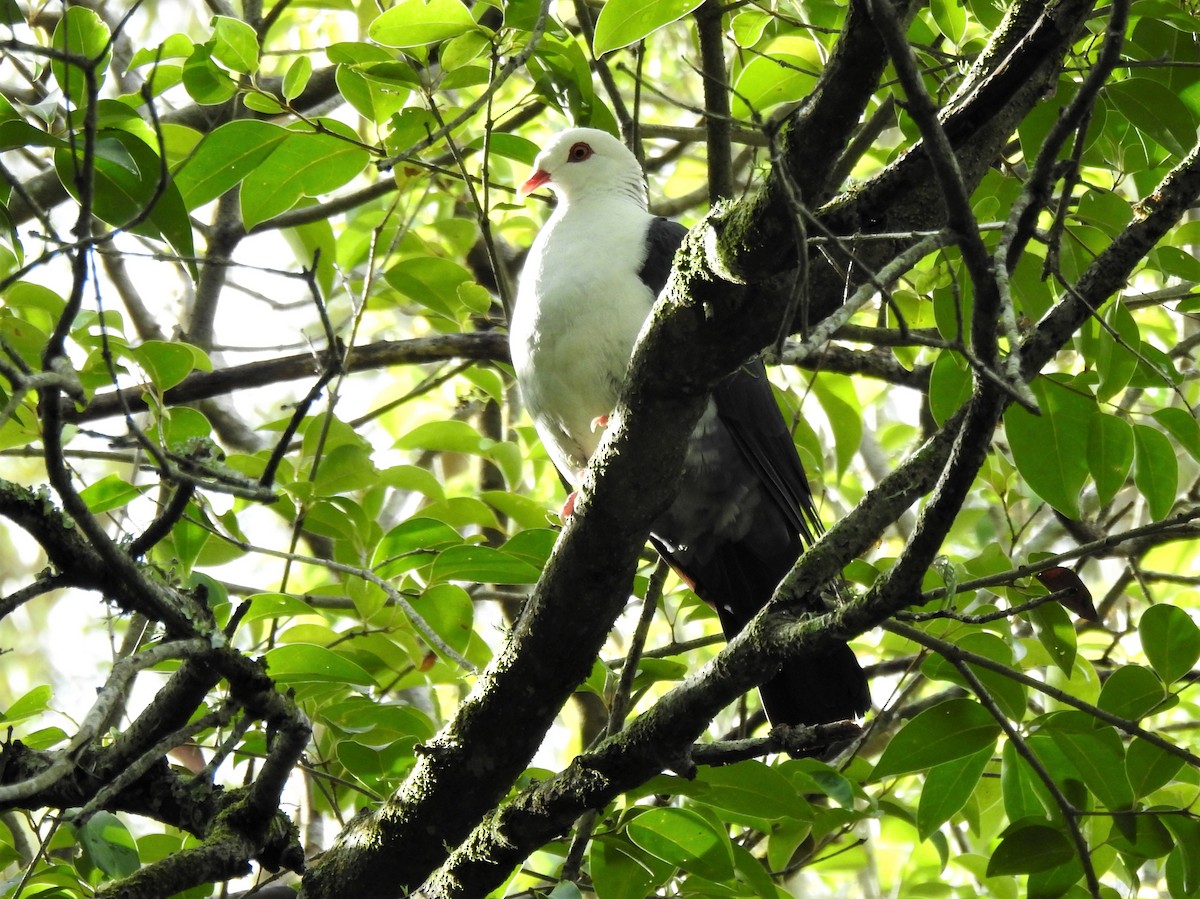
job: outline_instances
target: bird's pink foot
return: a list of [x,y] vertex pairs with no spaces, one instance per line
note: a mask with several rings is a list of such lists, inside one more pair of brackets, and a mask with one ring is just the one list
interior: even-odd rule
[[574,509],[578,495],[578,491],[572,491],[567,497],[560,511],[560,519],[564,522],[573,515]]
[[598,416],[591,421],[591,430],[594,432],[602,428],[606,428],[609,423],[609,415],[605,414],[605,415]]

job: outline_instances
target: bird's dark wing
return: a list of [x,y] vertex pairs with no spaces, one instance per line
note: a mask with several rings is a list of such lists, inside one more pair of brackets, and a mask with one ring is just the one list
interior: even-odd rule
[[663,217],[658,217],[651,220],[646,237],[647,255],[638,273],[639,277],[657,297],[665,286],[670,274],[675,253],[688,232],[685,226]]
[[[706,601],[715,606],[727,637],[733,637],[769,601],[777,585],[821,528],[808,483],[788,428],[773,395],[761,361],[756,359],[724,379],[715,390],[709,407],[692,436],[677,499],[653,527],[651,537],[657,549]],[[844,644],[827,653],[790,661],[761,688],[764,705],[773,723],[803,724],[821,723],[860,715],[870,707],[866,681],[853,652]],[[647,255],[638,275],[657,296],[666,285],[675,253],[687,232],[682,225],[657,217],[647,229]],[[816,597],[812,611],[821,610]]]
[[[810,545],[823,530],[806,476],[788,428],[770,388],[762,362],[758,358],[722,382],[713,393],[720,416],[760,480],[762,488],[783,515],[792,534],[796,534],[800,543],[791,559],[776,557],[766,563],[767,579],[776,581],[765,589],[765,597],[740,608],[724,626],[739,630],[772,595],[776,586],[794,563],[804,545]],[[870,707],[870,696],[865,676],[851,648],[843,643],[824,653],[802,657],[784,664],[778,675],[761,686],[763,704],[773,722],[811,724],[856,717],[865,713]],[[822,612],[824,606],[814,594],[811,611]]]
[[809,546],[821,532],[822,527],[803,466],[798,456],[793,439],[774,397],[762,360],[757,357],[723,380],[714,390],[713,397],[720,418],[766,489],[787,517],[793,531]]
[[[729,376],[715,389],[709,415],[703,417],[692,439],[678,497],[651,530],[656,547],[693,586],[699,596],[716,608],[727,638],[737,634],[768,601],[805,546],[821,530],[803,468],[760,361],[756,360]],[[870,703],[866,679],[852,650],[844,643],[827,652],[789,660],[760,690],[765,710],[774,724],[813,724],[856,717],[866,712]],[[821,598],[814,591],[806,611],[823,612]]]

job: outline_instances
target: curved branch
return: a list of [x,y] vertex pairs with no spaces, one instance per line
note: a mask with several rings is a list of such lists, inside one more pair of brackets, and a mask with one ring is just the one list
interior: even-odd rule
[[[507,336],[497,330],[380,342],[354,348],[347,365],[347,372],[363,371],[405,364],[417,364],[454,359],[508,362]],[[163,401],[169,406],[228,394],[234,391],[305,378],[318,377],[331,356],[341,359],[343,351],[326,350],[319,354],[305,353],[233,366],[211,372],[195,372],[163,394]],[[125,405],[132,412],[146,411],[143,387],[135,387],[97,395],[80,411],[72,404],[62,404],[63,421],[73,423],[94,421],[123,413]]]

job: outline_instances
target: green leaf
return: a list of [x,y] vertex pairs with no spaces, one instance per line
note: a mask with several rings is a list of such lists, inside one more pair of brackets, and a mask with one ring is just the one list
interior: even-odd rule
[[978,703],[966,698],[954,698],[941,703],[920,713],[903,727],[889,742],[871,775],[872,780],[914,772],[993,748],[1001,728],[988,712]]
[[735,868],[738,882],[747,886],[752,890],[754,895],[763,899],[779,899],[781,892],[775,885],[771,874],[767,869],[762,860],[756,857],[744,847],[735,843],[733,847]]
[[1171,246],[1160,246],[1147,257],[1148,266],[1150,270],[1158,270],[1163,274],[1177,277],[1186,281],[1193,281],[1200,280],[1200,261],[1194,256],[1177,247]]
[[36,750],[47,750],[68,741],[68,735],[60,728],[55,726],[39,729],[24,736],[22,741],[28,748]]
[[787,778],[778,771],[756,760],[748,760],[733,765],[709,768],[701,772],[700,781],[711,788],[697,797],[703,803],[744,815],[773,819],[791,817],[808,806]]
[[343,740],[336,745],[337,761],[345,767],[346,771],[370,789],[378,793],[387,793],[394,789],[411,768],[414,759],[413,746],[416,741],[408,738],[377,747],[350,740]]
[[1070,616],[1059,603],[1044,603],[1029,611],[1028,616],[1038,640],[1045,648],[1056,665],[1069,677],[1073,673],[1077,651],[1076,632]]
[[680,807],[652,808],[632,820],[627,829],[629,837],[637,846],[653,856],[706,879],[719,883],[733,878],[733,863],[732,846],[725,832],[719,831],[697,813]]
[[1103,684],[1097,705],[1106,711],[1125,719],[1136,721],[1148,714],[1166,698],[1166,692],[1158,675],[1147,668],[1135,665],[1126,665],[1116,669]]
[[414,491],[434,500],[440,500],[444,498],[444,488],[435,474],[427,469],[411,465],[397,465],[381,471],[379,475],[380,483],[404,491]]
[[597,899],[641,899],[654,894],[657,887],[667,881],[673,870],[671,866],[654,857],[644,853],[629,841],[611,836],[601,836],[591,842],[589,850],[589,869]]
[[288,69],[283,80],[282,93],[285,98],[290,101],[301,95],[307,85],[312,73],[312,63],[310,57],[306,55],[300,55]]
[[[971,670],[1009,718],[1019,722],[1026,712],[1027,698],[1025,687],[1015,681],[989,669],[969,665]],[[966,632],[953,642],[962,649],[1009,667],[1013,665],[1012,648],[995,634],[984,632]],[[932,679],[945,680],[970,688],[970,684],[951,663],[935,655],[922,665],[922,672]]]
[[916,816],[918,835],[921,840],[926,840],[955,814],[961,810],[969,800],[993,755],[993,747],[989,746],[976,753],[934,766],[927,773],[921,793]]
[[1151,517],[1155,520],[1160,520],[1169,514],[1174,504],[1178,485],[1178,464],[1174,448],[1168,438],[1156,428],[1144,425],[1133,425],[1135,447],[1134,464],[1134,483],[1147,501]]
[[584,895],[580,888],[574,882],[568,881],[561,881],[547,894],[547,899],[583,899]]
[[1200,658],[1200,629],[1185,610],[1165,603],[1159,603],[1146,610],[1142,615],[1138,625],[1138,631],[1143,650],[1152,667],[1166,683],[1171,684],[1190,672]]
[[490,506],[474,497],[459,496],[449,498],[439,503],[432,503],[422,508],[422,515],[442,521],[459,530],[472,529],[486,529],[503,530],[493,510]]
[[1155,419],[1196,461],[1200,462],[1200,421],[1189,411],[1174,407],[1169,407],[1158,410],[1152,414]]
[[[534,142],[518,135],[494,132],[490,137],[487,143],[490,153],[494,156],[499,156],[516,162],[524,166],[532,166],[539,151],[538,145]],[[485,143],[482,137],[472,142],[471,147],[481,151]]]
[[[396,77],[382,78],[374,68],[370,69],[372,77],[354,67],[342,64],[335,70],[335,81],[341,94],[353,108],[369,121],[382,124],[399,112],[410,92],[409,88]],[[417,113],[429,118],[426,110],[405,110],[400,114]]]
[[271,123],[250,119],[244,119],[225,123],[205,136],[194,152],[176,172],[175,180],[188,209],[194,209],[215,199],[231,189],[272,153],[274,149],[292,133],[285,128]]
[[1103,90],[1123,116],[1140,131],[1151,137],[1171,153],[1180,156],[1186,155],[1195,140],[1197,122],[1196,118],[1175,92],[1153,79],[1142,77],[1132,77],[1108,83]]
[[1171,886],[1170,893],[1171,897],[1183,897],[1191,899],[1200,891],[1200,822],[1191,817],[1170,815],[1163,818],[1163,822],[1176,838],[1176,846],[1169,856],[1167,864],[1167,879]]
[[80,842],[93,864],[111,878],[128,877],[141,867],[137,847],[132,836],[118,817],[106,811],[100,811],[90,817],[79,831]]
[[[135,233],[166,240],[177,254],[187,259],[194,255],[192,228],[179,188],[168,178],[165,182],[162,161],[155,151],[138,137],[128,132],[111,129],[98,131],[93,188],[93,213],[117,228],[131,228]],[[56,152],[54,161],[60,182],[78,200],[78,191],[75,175],[82,163],[81,152],[64,149]]]
[[9,120],[0,123],[0,150],[5,150],[35,146],[45,146],[61,148],[69,146],[69,142],[48,133],[42,129],[22,120]]
[[544,567],[548,560],[557,539],[557,532],[551,529],[543,527],[533,527],[516,534],[504,544],[503,549],[505,553],[521,559],[540,569]]
[[[826,763],[815,759],[796,759],[781,766],[795,783],[811,781],[816,787],[844,808],[853,808],[855,800],[865,798],[856,781],[853,782],[843,774]],[[807,784],[803,789],[808,790]]]
[[206,438],[211,436],[212,428],[207,418],[198,410],[184,406],[174,406],[160,412],[160,428],[164,446],[176,452],[186,452],[188,444],[197,438]]
[[280,593],[260,593],[246,597],[250,608],[242,616],[242,622],[259,620],[292,617],[310,614],[314,612],[313,607],[302,600],[288,594]]
[[1041,730],[1050,737],[1079,773],[1088,789],[1112,812],[1132,808],[1134,797],[1128,781],[1122,776],[1125,769],[1124,748],[1115,727],[1095,727],[1092,719],[1084,713],[1067,712],[1052,715]]
[[149,340],[136,347],[129,348],[128,352],[148,376],[152,384],[160,391],[165,391],[181,382],[194,370],[196,357],[190,348],[181,344],[155,340]]
[[1089,429],[1087,448],[1088,469],[1096,485],[1099,503],[1103,506],[1111,502],[1117,491],[1123,486],[1132,466],[1134,455],[1134,441],[1132,428],[1125,420],[1113,415],[1102,413],[1092,417]]
[[448,584],[437,584],[426,590],[413,604],[415,611],[450,647],[460,652],[465,651],[472,637],[474,620],[474,605],[469,594],[459,586]]
[[368,33],[371,39],[387,47],[402,48],[416,47],[443,41],[479,27],[464,4],[458,0],[401,0],[376,18],[369,26]]
[[207,45],[197,44],[183,67],[182,82],[189,95],[200,105],[217,105],[226,102],[236,94],[238,89],[237,83],[222,69],[213,62],[211,50]]
[[12,703],[0,716],[0,720],[8,723],[12,723],[36,716],[47,710],[52,696],[52,688],[48,685],[40,685],[34,687]]
[[1133,737],[1126,752],[1125,765],[1127,778],[1131,785],[1135,798],[1144,798],[1154,791],[1168,784],[1182,768],[1185,760],[1140,737]]
[[314,493],[319,496],[333,496],[339,494],[350,493],[375,485],[378,480],[378,473],[374,466],[370,450],[366,447],[357,444],[347,443],[335,447],[322,458],[313,483]]
[[283,684],[312,683],[334,683],[366,687],[376,686],[374,677],[356,663],[322,646],[308,643],[295,643],[279,646],[268,651],[265,656],[268,675],[277,682]]
[[219,15],[212,18],[213,34],[212,55],[220,63],[236,73],[251,74],[258,70],[259,48],[257,35],[250,25],[238,19]]
[[754,56],[740,71],[735,78],[732,108],[734,116],[745,118],[760,115],[777,104],[797,101],[812,93],[822,66],[819,57],[820,50],[811,40],[791,38],[784,43],[776,42],[771,45],[770,55]]
[[180,567],[185,573],[190,572],[200,553],[212,535],[209,529],[194,522],[185,517],[176,522],[172,529],[171,538],[160,545],[164,550],[172,553],[172,562]]
[[482,545],[461,545],[447,548],[435,558],[430,579],[435,582],[454,581],[515,585],[536,583],[540,574],[540,569],[522,560],[497,549]]
[[439,61],[448,73],[462,68],[477,58],[492,46],[492,41],[488,35],[479,31],[469,31],[447,41],[440,49]]
[[954,45],[959,45],[965,36],[967,21],[966,11],[960,0],[931,0],[930,9],[933,18],[940,32]]
[[1013,743],[1007,740],[1003,746],[1001,757],[1001,793],[1004,809],[1009,819],[1015,821],[1027,817],[1044,815],[1045,810],[1039,789],[1044,790],[1026,760],[1021,757]]
[[381,577],[391,578],[401,572],[428,562],[435,550],[462,543],[462,537],[456,530],[440,521],[425,517],[415,517],[393,527],[377,545],[372,560],[372,569]]
[[851,378],[821,374],[813,379],[812,387],[827,417],[834,435],[839,473],[844,473],[860,447],[863,430],[863,414],[853,383]]
[[[71,5],[65,9],[54,31],[51,42],[53,49],[85,59],[94,67],[97,91],[103,84],[111,53],[109,42],[111,34],[107,25],[97,13],[85,6]],[[88,102],[87,82],[84,71],[80,66],[58,59],[51,59],[50,64],[51,72],[65,96],[76,109],[84,109]]]
[[420,510],[422,516],[440,521],[460,531],[486,529],[503,530],[492,508],[475,497],[463,496],[455,496],[436,503],[430,503]]
[[691,13],[701,5],[704,0],[607,0],[597,18],[593,42],[593,53],[598,57],[641,40],[657,30]]
[[730,22],[730,32],[736,44],[742,48],[749,48],[757,44],[772,21],[772,17],[766,13],[752,7],[748,8],[744,7],[733,16]]
[[482,454],[492,445],[492,441],[484,437],[474,428],[466,422],[451,419],[447,420],[430,422],[417,427],[396,441],[394,448],[408,450],[417,450],[471,454]]
[[147,64],[158,63],[162,60],[184,58],[190,57],[194,49],[194,42],[187,34],[177,33],[167,37],[159,46],[141,47],[136,49],[128,65],[129,69],[137,68]]
[[110,474],[84,488],[79,494],[92,513],[98,515],[126,505],[150,490],[153,485],[148,483],[136,485],[130,484],[116,474]]
[[544,528],[554,513],[543,504],[527,496],[503,491],[485,491],[479,496],[487,503],[522,528],[533,529]]
[[[315,197],[336,189],[361,173],[369,160],[369,152],[350,140],[330,134],[293,130],[270,154],[264,162],[254,167],[243,179],[240,197],[243,223],[248,228],[289,209],[303,197]],[[330,127],[340,134],[345,129],[333,123]]]
[[1174,840],[1159,816],[1143,814],[1131,816],[1119,816],[1114,819],[1114,825],[1109,842],[1120,853],[1140,859],[1163,858],[1174,848]]
[[1109,326],[1099,331],[1096,366],[1101,378],[1096,393],[1099,400],[1107,400],[1126,387],[1137,368],[1139,361],[1135,352],[1142,344],[1140,333],[1134,318],[1124,303],[1114,302],[1104,313],[1104,322]]
[[1098,412],[1095,402],[1090,396],[1080,394],[1070,382],[1060,376],[1037,378],[1031,386],[1042,414],[1037,416],[1014,404],[1004,413],[1005,430],[1017,469],[1032,490],[1056,509],[1071,518],[1079,518],[1078,499],[1088,475],[1087,444],[1091,418]]
[[242,95],[242,102],[250,110],[267,115],[278,115],[284,111],[283,107],[274,96],[262,92],[250,91]]
[[1062,831],[1048,824],[1036,822],[1018,822],[1009,828],[988,862],[987,873],[989,877],[1016,874],[1026,874],[1050,869],[1068,862],[1074,855],[1074,850],[1071,843]]
[[943,351],[938,354],[931,368],[929,386],[929,410],[935,422],[941,426],[970,396],[972,387],[971,373],[959,355],[951,351]]
[[418,256],[398,261],[385,273],[386,281],[398,291],[432,310],[445,316],[456,322],[465,310],[458,289],[462,284],[474,282],[471,273],[465,268],[452,260],[436,256]]

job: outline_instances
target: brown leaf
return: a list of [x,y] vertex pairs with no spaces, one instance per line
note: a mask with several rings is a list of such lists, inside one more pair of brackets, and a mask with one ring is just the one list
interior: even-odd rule
[[1076,572],[1062,567],[1052,567],[1033,575],[1041,584],[1053,593],[1063,593],[1057,599],[1062,605],[1082,619],[1095,622],[1099,622],[1099,616],[1095,608],[1091,594]]

